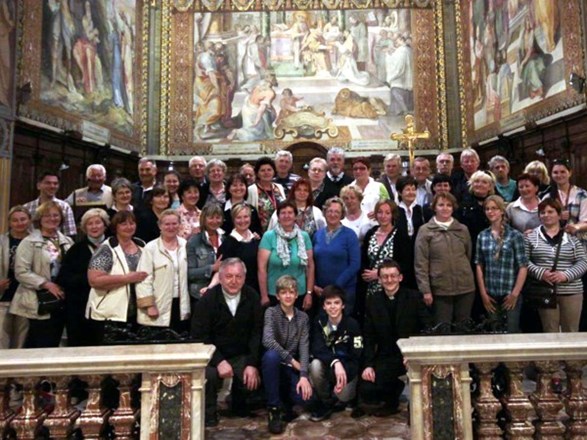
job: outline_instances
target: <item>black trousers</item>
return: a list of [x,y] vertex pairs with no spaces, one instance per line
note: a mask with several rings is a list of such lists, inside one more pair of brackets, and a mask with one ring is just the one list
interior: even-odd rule
[[375,372],[375,382],[370,382],[360,379],[358,390],[359,399],[366,403],[374,403],[385,402],[385,404],[395,408],[399,405],[399,399],[403,390],[405,385],[398,377],[405,374],[405,369],[401,355],[397,356],[389,356],[381,357],[376,359],[374,368]]
[[[231,395],[232,408],[243,408],[245,404],[249,392],[246,388],[243,382],[243,374],[247,364],[245,364],[247,356],[241,355],[226,360],[232,367],[233,371]],[[219,377],[217,367],[208,365],[206,368],[206,410],[206,415],[210,416],[216,413],[217,409],[217,405],[218,391],[222,383],[223,379]]]
[[45,320],[35,319],[29,319],[29,329],[25,345],[26,348],[45,348],[58,347],[61,341],[65,322],[64,312],[62,311],[51,313],[50,318]]

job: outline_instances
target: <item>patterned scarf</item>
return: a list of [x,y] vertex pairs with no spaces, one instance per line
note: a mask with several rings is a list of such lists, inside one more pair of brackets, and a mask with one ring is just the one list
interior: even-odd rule
[[289,266],[291,259],[289,244],[289,240],[295,239],[297,240],[298,250],[298,256],[302,265],[307,267],[308,257],[305,247],[305,242],[303,236],[299,227],[295,223],[292,232],[285,232],[279,223],[278,223],[274,229],[277,237],[277,253],[282,261],[284,267]]

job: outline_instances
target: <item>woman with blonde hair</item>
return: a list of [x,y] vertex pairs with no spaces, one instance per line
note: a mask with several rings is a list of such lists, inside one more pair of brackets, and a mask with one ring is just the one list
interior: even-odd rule
[[65,299],[65,322],[68,342],[68,346],[84,346],[91,345],[91,329],[88,321],[84,315],[91,288],[88,279],[87,271],[91,258],[98,248],[104,241],[106,237],[105,232],[111,222],[107,212],[99,208],[92,208],[84,213],[81,219],[81,229],[84,234],[84,238],[72,246],[65,255],[62,266],[57,279],[58,284],[64,287]]
[[538,194],[541,199],[550,191],[550,178],[547,167],[543,162],[538,160],[534,160],[527,164],[524,170],[524,173],[537,177],[540,183]]
[[162,212],[158,222],[161,233],[159,238],[149,242],[144,248],[137,270],[147,274],[146,278],[136,286],[138,315],[137,319],[138,323],[146,326],[167,327],[179,333],[187,332],[189,330],[190,300],[188,290],[186,240],[179,236],[181,221],[180,215],[174,209],[169,209]]
[[345,226],[353,230],[361,243],[367,231],[377,223],[373,220],[369,219],[366,213],[361,208],[361,203],[363,198],[363,194],[360,188],[355,185],[346,185],[340,190],[340,195],[345,207],[345,215],[341,222]]
[[9,313],[9,308],[19,284],[15,276],[15,258],[16,250],[23,239],[29,235],[31,223],[31,215],[29,211],[21,205],[17,205],[10,209],[8,215],[8,224],[9,230],[7,233],[0,235],[0,349],[17,348],[23,348],[28,330],[28,319]]
[[475,256],[476,276],[480,295],[485,309],[494,322],[496,329],[500,331],[507,330],[508,334],[520,332],[519,320],[522,301],[520,295],[526,278],[528,261],[524,249],[524,239],[522,234],[508,225],[504,218],[506,209],[506,205],[502,198],[496,195],[487,197],[483,205],[485,214],[490,223],[490,227],[481,232],[478,237]]
[[65,253],[73,245],[73,241],[59,231],[64,219],[63,212],[59,204],[53,201],[43,202],[37,209],[33,219],[36,229],[21,242],[16,250],[15,263],[15,276],[19,284],[9,310],[13,314],[29,319],[29,330],[25,347],[32,348],[57,347],[61,340],[64,324],[64,317],[62,307],[51,313],[40,313],[37,292],[43,290],[47,292],[55,298],[63,300],[64,296],[63,288],[56,281]]

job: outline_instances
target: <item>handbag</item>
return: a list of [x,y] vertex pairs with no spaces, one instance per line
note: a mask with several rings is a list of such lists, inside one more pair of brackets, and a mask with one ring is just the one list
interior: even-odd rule
[[[557,307],[557,301],[556,297],[557,293],[557,284],[550,284],[544,281],[529,277],[526,278],[522,292],[523,302],[530,307],[536,309],[553,309]],[[562,236],[557,246],[556,254],[551,271],[555,271],[558,263],[562,241]]]
[[41,289],[36,291],[38,303],[37,313],[40,315],[45,315],[54,313],[59,311],[63,309],[64,305],[63,299],[58,298],[46,289]]

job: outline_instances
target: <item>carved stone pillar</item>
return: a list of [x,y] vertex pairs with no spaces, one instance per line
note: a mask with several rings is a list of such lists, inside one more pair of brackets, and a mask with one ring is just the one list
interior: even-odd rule
[[4,433],[4,430],[15,416],[14,411],[8,406],[9,396],[9,389],[10,381],[0,381],[0,433]]
[[567,376],[567,394],[564,399],[565,408],[569,418],[567,426],[566,438],[570,440],[578,440],[587,438],[587,395],[582,385],[582,368],[586,361],[568,361],[564,364]]
[[101,375],[90,375],[81,377],[88,385],[88,397],[86,407],[78,419],[77,422],[83,433],[85,439],[91,439],[96,440],[100,438],[100,435],[111,412],[108,408],[102,408],[100,400],[101,396],[101,383],[103,379]]
[[35,404],[36,394],[36,386],[38,382],[38,378],[28,378],[19,378],[18,381],[23,387],[23,405],[19,414],[12,420],[11,425],[15,431],[19,440],[32,440],[36,438],[36,433],[46,417],[46,414]]
[[506,425],[506,437],[511,440],[532,440],[535,428],[528,419],[536,414],[530,401],[523,391],[522,385],[523,379],[523,369],[526,365],[521,362],[509,362],[505,364],[509,373],[509,391],[504,400],[505,407],[509,414],[508,421]]
[[46,419],[44,424],[50,431],[52,439],[67,439],[73,428],[74,423],[81,413],[71,405],[69,399],[69,393],[68,386],[70,379],[68,376],[55,376],[47,379],[55,384],[55,408]]
[[475,365],[479,373],[479,384],[480,390],[479,397],[475,400],[473,405],[477,411],[479,418],[479,424],[476,431],[478,440],[502,440],[502,432],[500,428],[497,424],[497,415],[502,406],[498,400],[493,394],[492,387],[492,377],[493,369],[499,364],[495,363],[480,363]]
[[114,426],[116,438],[122,440],[131,440],[133,437],[133,428],[135,424],[135,413],[131,406],[131,388],[133,379],[135,375],[131,374],[119,374],[114,376],[114,378],[119,384],[118,388],[120,393],[119,401],[119,405],[110,418],[110,424]]
[[535,423],[536,427],[536,438],[540,439],[545,438],[552,440],[560,438],[562,440],[565,430],[564,426],[558,419],[558,413],[564,406],[560,399],[552,390],[551,384],[553,373],[559,370],[560,363],[556,361],[535,362],[538,370],[537,387],[536,392],[530,395],[530,399],[539,418]]
[[408,364],[408,376],[410,388],[410,426],[411,438],[414,440],[424,440],[424,416],[423,397],[422,377],[420,365],[416,365]]

